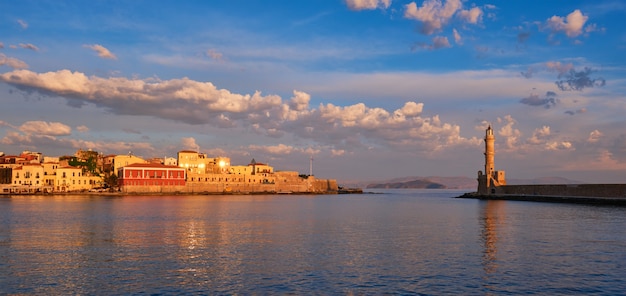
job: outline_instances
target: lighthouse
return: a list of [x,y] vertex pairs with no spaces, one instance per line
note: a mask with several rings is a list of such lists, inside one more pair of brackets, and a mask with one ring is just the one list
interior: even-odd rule
[[485,150],[484,154],[485,158],[485,168],[484,172],[487,177],[487,185],[491,184],[491,179],[493,178],[493,174],[495,169],[494,160],[495,149],[494,148],[495,139],[491,125],[490,124],[486,130],[484,141],[485,143]]
[[484,139],[485,145],[485,149],[484,153],[485,159],[485,168],[484,175],[482,171],[478,171],[478,193],[483,195],[496,193],[496,187],[499,186],[506,185],[505,176],[505,171],[495,171],[495,164],[494,160],[495,156],[495,137],[491,126],[490,124],[486,130]]

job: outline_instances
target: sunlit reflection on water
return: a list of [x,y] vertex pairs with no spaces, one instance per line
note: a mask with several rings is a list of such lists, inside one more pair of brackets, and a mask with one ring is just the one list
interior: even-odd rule
[[619,294],[625,290],[626,234],[626,208],[466,200],[452,199],[459,191],[417,191],[405,190],[376,194],[333,196],[217,196],[133,197],[113,198],[85,196],[59,197],[20,197],[0,199],[0,294],[395,294]]

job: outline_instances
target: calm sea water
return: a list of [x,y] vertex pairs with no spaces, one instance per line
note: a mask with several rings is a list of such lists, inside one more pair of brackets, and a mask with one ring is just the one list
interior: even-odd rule
[[626,208],[614,207],[524,202],[453,199],[463,191],[435,190],[387,190],[377,194],[312,196],[308,195],[248,196],[144,196],[120,197],[84,196],[24,196],[0,199],[0,294],[280,294],[360,295],[364,294],[489,295],[517,294],[562,295],[582,294],[617,295],[626,293]]

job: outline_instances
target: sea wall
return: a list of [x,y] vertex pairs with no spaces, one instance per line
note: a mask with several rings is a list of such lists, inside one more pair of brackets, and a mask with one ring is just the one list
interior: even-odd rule
[[184,186],[132,186],[126,185],[121,188],[122,192],[129,193],[191,193],[325,193],[338,191],[337,180],[317,179],[310,177],[307,179],[298,178],[296,174],[296,178],[282,178],[278,179],[273,183],[256,183],[234,182],[224,183],[226,182],[189,182]]
[[495,187],[495,195],[525,195],[548,196],[562,196],[585,197],[626,197],[626,184],[558,184],[554,185],[510,185]]

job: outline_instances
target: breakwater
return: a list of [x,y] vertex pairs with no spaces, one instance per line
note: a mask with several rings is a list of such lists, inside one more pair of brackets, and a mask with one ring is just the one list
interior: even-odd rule
[[554,202],[577,203],[615,205],[626,206],[626,184],[553,184],[549,185],[516,185],[496,186],[491,194],[466,193],[458,198],[473,198],[491,200],[516,200],[521,201]]

